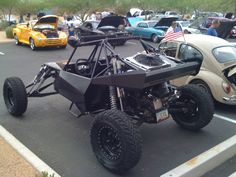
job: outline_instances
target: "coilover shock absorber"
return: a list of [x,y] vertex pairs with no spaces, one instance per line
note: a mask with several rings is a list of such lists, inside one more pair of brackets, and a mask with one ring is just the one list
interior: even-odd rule
[[114,86],[109,86],[109,90],[110,104],[111,109],[117,109],[117,100],[116,91]]

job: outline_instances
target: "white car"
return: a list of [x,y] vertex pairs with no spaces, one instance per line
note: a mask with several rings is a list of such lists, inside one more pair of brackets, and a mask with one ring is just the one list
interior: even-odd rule
[[139,17],[143,19],[149,19],[153,16],[154,12],[155,11],[149,10],[138,10],[140,11],[136,11],[133,15],[133,17]]
[[207,92],[212,95],[213,98],[219,102],[226,104],[232,105],[236,105],[236,48],[234,44],[220,38],[207,35],[199,34],[187,34],[183,37],[170,41],[162,41],[159,45],[159,49],[167,56],[173,59],[181,61],[187,61],[193,59],[197,59],[202,60],[202,64],[200,70],[198,74],[194,76],[185,76],[171,81],[171,83],[177,86],[188,84],[194,84],[198,85]]
[[201,33],[199,29],[189,27],[191,23],[188,21],[176,21],[178,26],[180,26],[184,32],[185,29],[186,31],[187,29],[188,33],[195,34],[201,34]]
[[81,18],[77,16],[68,16],[66,20],[64,21],[64,25],[65,24],[69,27],[73,27],[71,26],[76,27],[80,26],[80,25],[82,22]]

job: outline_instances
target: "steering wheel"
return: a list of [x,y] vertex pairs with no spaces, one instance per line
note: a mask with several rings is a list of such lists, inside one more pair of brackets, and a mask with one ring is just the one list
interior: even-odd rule
[[85,76],[87,77],[91,75],[92,69],[91,63],[89,63],[87,59],[78,59],[75,64],[75,72],[79,75]]

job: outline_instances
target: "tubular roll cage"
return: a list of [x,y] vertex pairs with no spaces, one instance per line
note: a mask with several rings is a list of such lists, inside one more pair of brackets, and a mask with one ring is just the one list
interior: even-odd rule
[[[114,50],[114,46],[113,46],[108,42],[113,40],[117,40],[117,38],[105,38],[107,39],[103,39],[87,42],[81,42],[81,44],[78,40],[72,52],[72,53],[67,61],[66,65],[64,66],[63,70],[66,71],[78,47],[93,45],[95,45],[88,59],[88,63],[89,63],[95,60],[95,64],[94,64],[91,76],[91,78],[95,78],[112,68],[112,64],[110,64],[110,59],[115,58],[125,63],[125,62]],[[54,81],[53,81],[49,83],[44,86],[43,85],[46,80],[51,77],[55,77],[58,73],[59,71],[60,70],[52,67],[50,67],[47,63],[42,65],[39,72],[35,77],[31,83],[26,86],[26,89],[30,89],[27,92],[27,96],[30,97],[43,97],[53,95],[59,93],[57,91],[42,93],[43,91],[52,85],[53,85]],[[98,64],[102,54],[102,51],[104,51],[106,63],[105,62],[106,68],[102,70],[102,71],[95,75],[95,71],[96,67]],[[137,39],[137,37],[121,37],[118,39]],[[145,45],[142,40],[141,41],[142,45]]]

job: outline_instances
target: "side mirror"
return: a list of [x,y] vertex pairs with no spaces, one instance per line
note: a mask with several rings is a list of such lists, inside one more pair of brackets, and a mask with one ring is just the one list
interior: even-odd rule
[[80,42],[81,41],[74,36],[70,36],[68,40],[68,44],[72,47],[75,48],[79,46]]
[[27,23],[26,27],[27,25],[27,29],[29,27],[29,23]]

